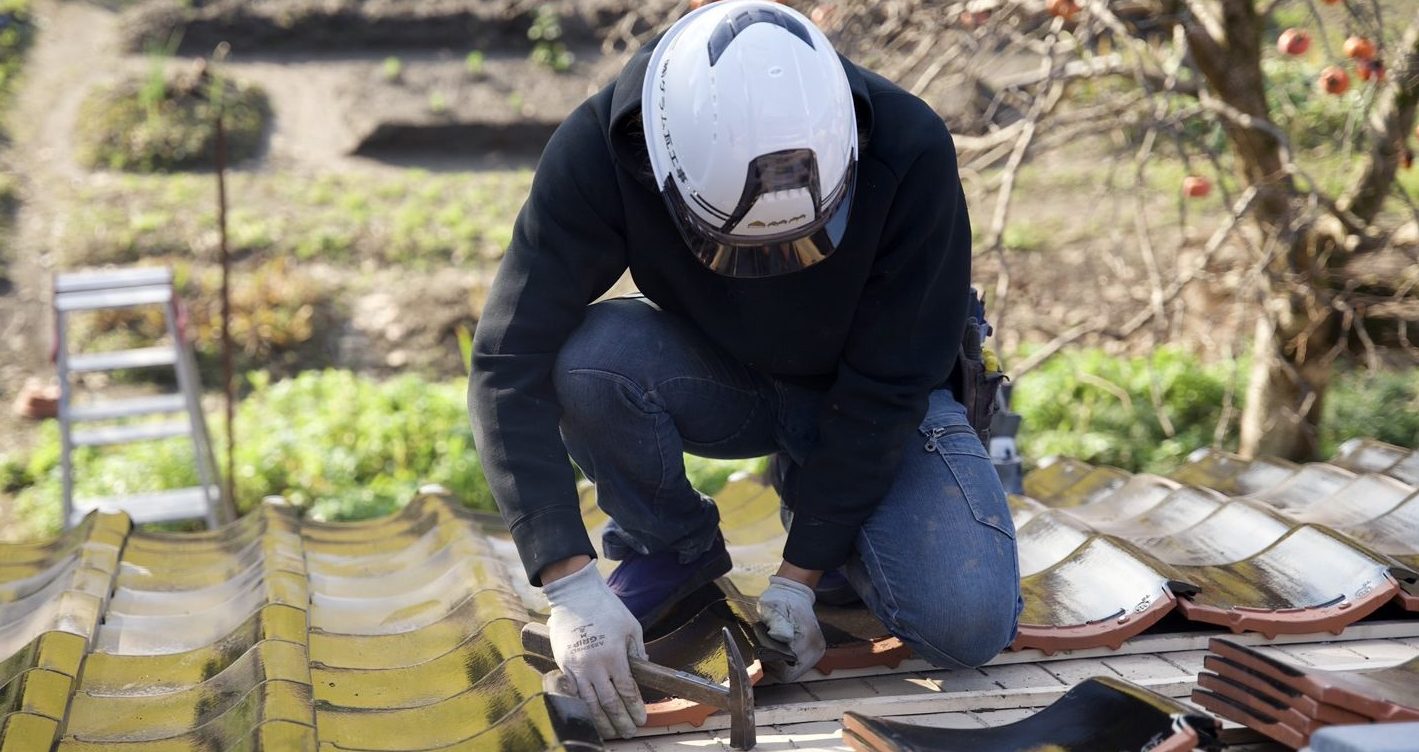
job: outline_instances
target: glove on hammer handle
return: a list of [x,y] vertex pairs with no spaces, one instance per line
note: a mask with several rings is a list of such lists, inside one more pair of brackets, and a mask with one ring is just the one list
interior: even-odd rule
[[[724,636],[729,662],[730,686],[726,687],[705,678],[628,655],[630,673],[639,686],[727,711],[731,715],[732,733],[732,745],[740,749],[751,749],[754,745],[754,718],[752,694],[747,669],[737,647],[726,630]],[[534,622],[524,625],[522,632],[523,648],[533,654],[550,658],[553,654],[549,631],[544,624]]]
[[[628,656],[632,676],[639,685],[660,692],[718,708],[728,710],[728,688],[707,680],[702,677],[657,664],[632,656]],[[545,624],[529,623],[523,627],[522,638],[524,648],[534,654],[550,658],[553,654],[549,632]]]

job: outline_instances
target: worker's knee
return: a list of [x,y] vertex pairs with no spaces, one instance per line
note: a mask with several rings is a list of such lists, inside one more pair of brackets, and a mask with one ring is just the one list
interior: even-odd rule
[[1004,588],[999,592],[978,594],[941,600],[924,608],[905,610],[899,617],[899,635],[920,657],[937,666],[945,668],[977,667],[990,661],[1013,641],[1017,627],[1019,598],[1018,589]]
[[660,406],[646,396],[675,364],[662,353],[671,338],[664,315],[642,301],[634,299],[614,299],[589,306],[584,320],[561,347],[554,361],[552,376],[554,390],[563,409],[562,432],[596,431],[597,427],[620,423],[648,412],[657,412]]

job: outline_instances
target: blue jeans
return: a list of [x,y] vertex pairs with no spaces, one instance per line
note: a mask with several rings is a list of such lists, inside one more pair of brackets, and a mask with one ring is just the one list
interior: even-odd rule
[[[560,351],[553,378],[563,413],[561,431],[570,455],[597,487],[599,505],[613,520],[603,535],[603,550],[612,560],[636,552],[677,551],[686,562],[712,545],[720,520],[714,502],[692,487],[685,474],[682,452],[723,460],[783,453],[791,473],[816,443],[817,415],[824,393],[779,381],[738,363],[683,320],[636,299],[617,299],[590,306],[586,320]],[[1022,606],[1014,530],[1001,484],[961,405],[948,389],[933,392],[918,441],[907,447],[894,484],[862,528],[844,574],[877,618],[928,662],[950,668],[979,666],[1011,643]]]

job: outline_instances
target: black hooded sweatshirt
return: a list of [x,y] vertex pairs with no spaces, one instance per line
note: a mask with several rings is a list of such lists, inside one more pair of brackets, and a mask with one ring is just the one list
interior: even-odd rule
[[845,563],[860,527],[889,489],[904,451],[925,414],[929,392],[947,384],[960,344],[967,308],[971,253],[969,222],[952,141],[941,119],[922,100],[843,58],[860,132],[857,186],[845,235],[835,253],[811,268],[777,277],[742,279],[721,276],[701,265],[683,242],[651,174],[640,124],[642,83],[652,44],[632,59],[616,80],[575,109],[550,137],[475,333],[469,400],[476,445],[492,491],[534,586],[544,566],[578,554],[595,555],[579,512],[572,467],[559,433],[560,408],[551,375],[557,352],[583,319],[586,308],[629,270],[639,290],[658,306],[693,323],[706,337],[745,364],[773,377],[827,390],[818,422],[819,442],[784,493],[796,504],[783,558],[801,568],[827,570]]

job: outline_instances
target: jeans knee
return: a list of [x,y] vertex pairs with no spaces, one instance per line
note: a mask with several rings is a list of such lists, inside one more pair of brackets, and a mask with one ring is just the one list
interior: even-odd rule
[[969,603],[958,601],[941,605],[950,613],[941,613],[935,609],[927,609],[922,616],[902,624],[902,638],[920,657],[941,668],[975,668],[990,661],[1011,644],[1017,629],[1019,596],[1016,591],[998,593]]
[[640,309],[651,310],[643,304],[630,300],[612,300],[590,306],[583,324],[574,331],[557,353],[552,370],[553,387],[566,415],[604,420],[624,405],[624,393],[631,383],[628,377],[621,375],[631,364],[625,361],[627,339],[636,337],[639,330],[634,319],[643,313]]

